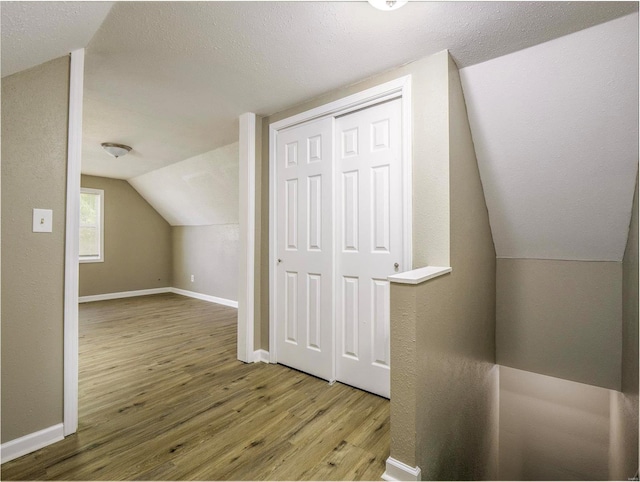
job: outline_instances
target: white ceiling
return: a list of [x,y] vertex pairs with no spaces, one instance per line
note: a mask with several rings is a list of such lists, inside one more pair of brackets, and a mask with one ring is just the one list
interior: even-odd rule
[[620,261],[624,255],[638,163],[638,14],[633,14],[534,47],[463,69],[461,74],[472,132],[498,257],[521,258]]
[[[2,2],[2,76],[86,46],[83,173],[131,180],[151,199],[165,199],[189,174],[183,168],[200,169],[204,154],[237,141],[237,117],[247,111],[267,115],[405,63],[448,49],[460,68],[498,256],[565,259],[620,260],[627,233],[638,148],[637,14],[630,20],[619,17],[638,11],[638,2],[413,2],[394,12],[379,12],[364,2],[116,2],[98,29],[110,4],[90,2]],[[120,142],[133,146],[131,154],[115,161],[100,149],[100,142]],[[171,224],[189,224],[216,220],[216,213],[200,214],[197,220],[180,215]],[[173,176],[161,169],[184,160]],[[616,23],[583,32],[579,31],[617,18]]]
[[129,183],[173,226],[182,225],[207,225],[238,224],[239,216],[238,212],[239,180],[239,146],[237,142],[229,145],[129,179]]
[[[127,179],[236,141],[238,116],[246,110],[267,115],[387,69],[448,48],[460,67],[476,64],[596,24],[637,9],[637,3],[598,2],[413,2],[394,12],[380,12],[365,2],[117,2],[87,47],[86,61],[83,173]],[[24,50],[42,50],[48,42],[4,44],[5,38],[16,38],[16,31],[25,37],[62,38],[59,32],[86,31],[91,22],[65,14],[54,15],[50,12],[70,8],[65,2],[44,2],[25,7],[14,7],[3,11],[2,56],[8,64]],[[132,146],[134,151],[117,162],[99,149],[100,142],[121,142]],[[71,4],[77,6],[92,5],[91,1]]]
[[1,65],[2,77],[30,68],[50,60],[66,55],[71,51],[85,47],[89,42],[108,14],[114,2],[36,2],[20,1],[6,2],[2,1],[1,6],[2,13],[1,28],[1,38],[2,46]]

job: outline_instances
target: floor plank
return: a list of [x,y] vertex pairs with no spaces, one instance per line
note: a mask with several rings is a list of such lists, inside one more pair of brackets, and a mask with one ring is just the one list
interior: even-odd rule
[[236,360],[236,309],[172,294],[80,304],[79,385],[79,431],[56,444],[2,465],[0,475],[3,480],[379,480],[389,453],[389,401],[338,383],[331,386],[326,382],[280,365],[244,364]]

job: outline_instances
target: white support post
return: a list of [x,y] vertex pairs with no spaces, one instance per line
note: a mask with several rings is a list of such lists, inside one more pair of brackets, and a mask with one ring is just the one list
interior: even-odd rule
[[254,362],[254,317],[255,299],[254,295],[255,283],[255,207],[256,179],[255,175],[256,151],[256,115],[252,113],[243,113],[239,119],[239,219],[240,255],[238,285],[238,325],[237,356],[239,360],[249,363]]
[[79,218],[82,129],[84,61],[84,48],[71,52],[70,67],[69,102],[68,138],[67,181],[65,251],[64,320],[64,411],[63,415],[64,437],[76,433],[78,426],[78,340],[79,336],[78,325],[79,269],[78,257],[79,253]]

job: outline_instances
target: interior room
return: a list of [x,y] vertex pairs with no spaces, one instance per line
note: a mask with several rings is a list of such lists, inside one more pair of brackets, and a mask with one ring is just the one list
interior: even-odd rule
[[1,476],[11,480],[638,480],[638,2],[463,2],[338,0],[334,1],[90,2],[2,2],[1,321]]

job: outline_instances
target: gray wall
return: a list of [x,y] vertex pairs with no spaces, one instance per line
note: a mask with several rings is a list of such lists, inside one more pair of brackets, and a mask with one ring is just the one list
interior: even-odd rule
[[79,263],[79,295],[84,296],[165,287],[171,286],[172,257],[171,236],[171,227],[126,181],[122,180],[83,175],[81,179],[81,187],[104,189],[104,262],[94,263]]
[[[225,224],[205,226],[172,226],[173,252],[173,287],[234,301],[238,301],[238,264],[239,228],[238,224]],[[190,281],[190,275],[194,275],[194,282]]]
[[638,334],[638,303],[639,299],[638,282],[638,183],[636,179],[636,184],[630,228],[623,262],[622,289],[622,390],[612,394],[612,405],[611,454],[610,477],[619,480],[626,480],[634,475],[638,469],[638,362],[639,358],[638,345],[639,341]]
[[[3,443],[63,422],[63,315],[64,253],[68,119],[69,57],[63,57],[2,79],[2,227],[2,267],[1,271],[2,311],[2,417],[1,439]],[[32,208],[53,209],[53,233],[32,233]]]
[[502,365],[612,389],[620,389],[621,333],[622,264],[615,262],[592,262],[553,260],[497,259],[497,362]]

